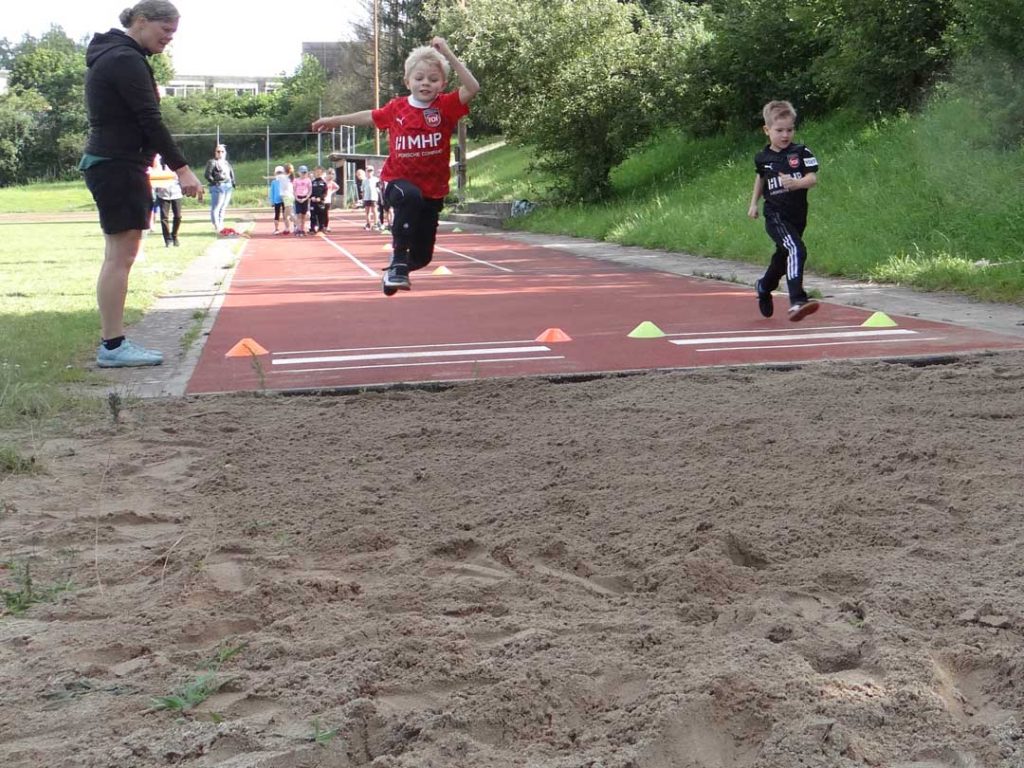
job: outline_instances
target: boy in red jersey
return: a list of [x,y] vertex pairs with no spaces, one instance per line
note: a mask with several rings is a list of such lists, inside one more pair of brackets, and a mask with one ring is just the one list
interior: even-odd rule
[[[468,104],[480,90],[480,84],[442,38],[434,37],[430,45],[415,48],[405,60],[405,83],[411,93],[407,96],[397,97],[378,109],[321,118],[312,123],[312,131],[321,132],[343,125],[370,126],[389,131],[389,154],[379,177],[386,183],[387,204],[393,209],[392,233],[393,258],[383,277],[383,288],[386,295],[410,289],[409,272],[426,267],[432,259],[440,210],[449,188],[450,168],[450,140],[459,120],[469,112]],[[445,92],[449,72],[454,69],[461,84],[457,91]]]

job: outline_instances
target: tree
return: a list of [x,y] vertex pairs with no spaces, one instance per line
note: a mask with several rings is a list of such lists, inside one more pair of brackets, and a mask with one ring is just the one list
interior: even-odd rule
[[19,146],[20,175],[25,178],[64,177],[73,173],[85,142],[87,123],[84,101],[85,47],[69,39],[59,26],[54,26],[38,40],[29,36],[16,48],[9,81],[12,93],[25,97],[25,103],[37,104],[33,95],[43,98],[45,107],[37,113],[37,120]]
[[609,0],[586,0],[547,2],[532,0],[437,0],[430,10],[438,14],[438,25],[483,85],[472,118],[499,125],[511,139],[536,147],[539,166],[553,174],[562,193],[572,199],[599,199],[610,192],[610,170],[624,158],[630,149],[649,137],[676,105],[678,73],[673,45],[686,50],[690,44],[686,30],[676,22],[693,15],[689,9],[670,19],[652,20],[639,4]]
[[12,66],[14,58],[14,47],[5,36],[4,38],[0,39],[0,69],[8,70]]
[[29,145],[39,123],[45,116],[49,106],[44,98],[34,90],[12,91],[0,95],[0,186],[6,186],[23,182],[27,180],[23,161],[26,149]]

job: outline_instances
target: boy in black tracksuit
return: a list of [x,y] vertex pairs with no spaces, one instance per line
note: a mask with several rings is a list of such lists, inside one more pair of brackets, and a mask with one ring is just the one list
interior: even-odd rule
[[815,185],[818,161],[808,147],[791,142],[795,129],[796,111],[788,101],[771,101],[763,108],[764,130],[770,143],[755,156],[755,178],[748,216],[755,220],[758,216],[758,200],[764,196],[765,229],[776,245],[769,267],[756,285],[760,313],[765,317],[771,317],[774,311],[772,293],[779,285],[782,277],[786,277],[790,303],[788,314],[790,321],[798,321],[818,310],[819,304],[808,296],[803,287],[803,278],[806,250],[802,237],[807,221],[807,190]]
[[324,177],[324,168],[318,165],[314,170],[314,178],[311,183],[310,210],[310,233],[324,230],[326,226],[326,202],[328,191],[327,183]]

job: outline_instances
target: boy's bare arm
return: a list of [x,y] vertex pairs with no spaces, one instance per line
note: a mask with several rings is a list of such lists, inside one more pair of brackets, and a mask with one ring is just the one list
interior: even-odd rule
[[758,219],[758,209],[757,204],[763,193],[764,181],[760,175],[756,174],[750,204],[748,208],[748,217],[754,219]]
[[467,67],[452,51],[443,37],[434,37],[431,42],[432,46],[444,56],[458,76],[460,82],[459,95],[462,103],[467,104],[477,95],[480,89],[479,83]]
[[325,132],[342,125],[365,126],[373,126],[372,114],[372,110],[363,110],[361,111],[342,115],[328,116],[322,117],[313,122],[311,127],[313,132]]

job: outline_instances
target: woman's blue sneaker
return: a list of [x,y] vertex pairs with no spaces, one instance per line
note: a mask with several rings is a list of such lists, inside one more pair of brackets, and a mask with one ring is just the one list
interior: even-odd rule
[[163,364],[163,355],[160,351],[147,349],[137,345],[126,339],[117,348],[108,350],[102,343],[97,351],[96,362],[98,367],[105,368],[151,366]]

